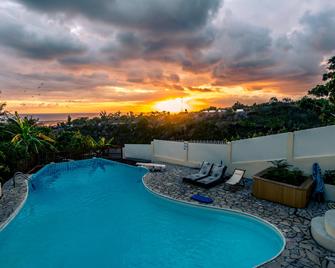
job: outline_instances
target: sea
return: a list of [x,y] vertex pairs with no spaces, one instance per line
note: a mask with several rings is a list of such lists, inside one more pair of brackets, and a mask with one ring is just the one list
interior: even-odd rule
[[38,119],[38,123],[41,125],[47,125],[51,126],[53,125],[57,125],[58,123],[65,122],[68,120],[68,116],[70,116],[73,121],[73,119],[84,118],[91,118],[95,117],[99,115],[98,113],[43,113],[39,114],[20,114],[20,116],[25,117],[25,116],[35,118],[33,119]]

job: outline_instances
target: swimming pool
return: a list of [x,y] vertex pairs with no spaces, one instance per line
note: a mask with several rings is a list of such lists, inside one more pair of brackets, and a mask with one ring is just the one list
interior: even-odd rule
[[0,251],[1,267],[95,267],[195,267],[253,267],[275,257],[282,249],[285,242],[280,233],[272,226],[256,218],[231,211],[204,209],[170,201],[156,196],[147,191],[141,180],[147,170],[101,159],[93,159],[48,165],[33,176],[26,203],[15,218],[0,234]]

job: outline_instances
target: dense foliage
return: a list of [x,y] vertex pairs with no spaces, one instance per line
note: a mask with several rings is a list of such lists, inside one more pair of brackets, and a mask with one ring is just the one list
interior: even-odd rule
[[287,164],[285,160],[282,160],[278,161],[271,161],[271,162],[274,166],[269,168],[262,176],[266,179],[288,184],[296,186],[300,186],[308,177],[305,176],[302,171],[296,168],[292,169],[290,165]]
[[323,78],[321,79],[326,83],[321,85],[317,85],[316,87],[309,91],[309,94],[319,97],[323,98],[324,97],[328,99],[333,104],[335,104],[335,56],[328,60],[328,65],[327,72],[323,74]]

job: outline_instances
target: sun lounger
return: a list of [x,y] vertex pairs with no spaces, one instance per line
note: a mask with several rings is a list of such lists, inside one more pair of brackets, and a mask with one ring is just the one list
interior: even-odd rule
[[202,164],[200,171],[197,173],[188,175],[183,178],[183,181],[186,182],[193,182],[201,179],[209,175],[212,168],[213,164],[204,161]]
[[166,165],[162,164],[149,163],[145,163],[139,162],[135,164],[138,166],[139,166],[147,168],[151,171],[162,171],[166,169]]
[[208,176],[202,179],[195,181],[194,184],[200,186],[207,188],[211,188],[211,187],[215,186],[224,181],[224,174],[227,168],[226,166],[220,165],[214,165],[211,171],[210,176]]
[[225,183],[225,185],[229,187],[240,186],[244,184],[243,179],[244,173],[245,175],[245,170],[239,169],[235,169],[233,174]]

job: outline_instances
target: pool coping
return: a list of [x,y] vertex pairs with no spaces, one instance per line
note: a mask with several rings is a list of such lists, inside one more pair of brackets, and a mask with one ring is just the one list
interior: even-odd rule
[[268,226],[278,233],[281,238],[282,238],[283,244],[282,248],[280,250],[274,257],[255,266],[253,267],[259,267],[268,263],[269,263],[277,258],[282,254],[285,249],[286,245],[286,239],[282,232],[280,231],[278,227],[264,219],[258,216],[246,212],[240,211],[236,209],[217,207],[219,206],[210,206],[206,205],[179,199],[158,192],[152,189],[146,184],[144,179],[146,176],[150,171],[146,168],[142,167],[148,171],[149,172],[142,176],[142,183],[147,191],[156,196],[163,199],[182,204],[189,206],[196,207],[202,209],[212,210],[219,211],[226,211],[232,213],[241,215],[245,217],[251,218],[263,224]]

